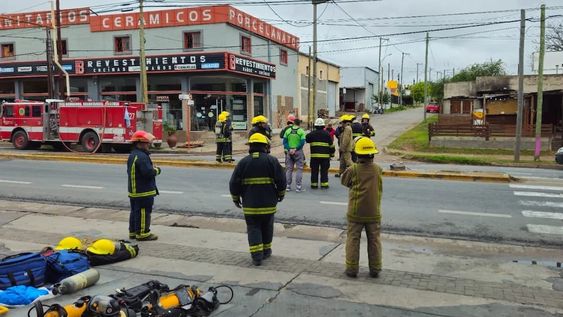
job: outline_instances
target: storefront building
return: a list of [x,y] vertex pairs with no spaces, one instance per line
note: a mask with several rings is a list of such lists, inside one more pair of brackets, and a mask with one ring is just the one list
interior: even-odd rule
[[[298,65],[298,38],[228,5],[220,5],[145,12],[145,41],[149,102],[163,106],[166,123],[183,130],[180,94],[191,94],[194,101],[190,125],[194,131],[208,131],[213,129],[217,113],[226,110],[232,112],[235,129],[247,130],[249,121],[254,115],[263,114],[271,118],[274,126],[288,109],[294,108],[298,97],[295,81]],[[141,101],[138,21],[141,17],[136,12],[94,16],[87,7],[62,11],[63,66],[70,75],[71,96],[85,100],[110,100]],[[45,45],[45,30],[37,26],[49,23],[49,12],[33,12],[1,15],[0,23],[0,99],[9,100],[18,99],[43,100],[48,96]]]

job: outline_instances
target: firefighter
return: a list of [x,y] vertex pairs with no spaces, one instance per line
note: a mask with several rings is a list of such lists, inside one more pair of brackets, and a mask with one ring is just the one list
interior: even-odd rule
[[271,256],[274,225],[274,215],[277,209],[277,203],[283,201],[285,194],[286,182],[283,169],[277,158],[266,153],[270,140],[261,133],[256,133],[249,137],[249,155],[240,161],[233,172],[229,185],[234,204],[239,208],[242,208],[247,226],[247,233],[251,257],[254,265],[259,266],[263,260]]
[[382,189],[382,170],[378,165],[374,163],[374,155],[378,153],[375,143],[370,139],[366,137],[360,137],[355,144],[355,150],[358,155],[358,162],[346,170],[342,176],[341,180],[341,184],[349,188],[349,199],[347,215],[348,224],[347,229],[346,252],[346,275],[350,277],[357,277],[359,266],[359,252],[361,233],[365,228],[367,239],[367,243],[369,266],[369,273],[371,277],[377,278],[382,268],[382,253],[380,237],[381,221],[381,210],[380,212]]
[[[352,140],[355,140],[359,137],[363,136],[363,128],[361,123],[357,121],[357,117],[355,115],[351,115],[352,119],[352,125],[351,123],[352,133]],[[354,163],[357,162],[357,156],[355,152],[356,151],[352,151],[352,160]]]
[[371,126],[370,121],[370,115],[366,113],[362,117],[362,123],[361,121],[362,129],[362,136],[364,136],[370,138],[375,136],[375,131],[373,127]]
[[339,162],[340,160],[339,173],[335,176],[339,178],[341,174],[349,167],[353,164],[352,158],[352,154],[354,146],[353,141],[351,124],[353,116],[349,115],[344,115],[340,118],[343,129],[340,134],[339,139],[339,149],[340,153]]
[[261,115],[254,117],[251,122],[252,126],[253,126],[249,133],[249,137],[255,133],[260,133],[264,135],[270,140],[272,139],[272,131],[268,123],[268,118],[262,115]]
[[155,177],[161,173],[161,169],[153,165],[151,160],[149,151],[151,143],[155,138],[151,133],[140,130],[134,133],[131,138],[134,146],[128,159],[127,165],[128,181],[128,188],[131,208],[129,230],[129,238],[141,241],[154,240],[158,239],[157,235],[150,232],[151,215],[154,202],[154,198],[158,193]]
[[303,148],[306,142],[306,138],[305,131],[300,126],[302,120],[296,119],[292,127],[286,130],[283,141],[285,151],[287,152],[285,164],[286,170],[287,187],[286,190],[290,192],[293,178],[293,172],[296,167],[297,169],[295,178],[296,186],[296,192],[300,192],[304,191],[302,187],[302,180],[303,170],[305,163],[305,158]]
[[311,168],[311,189],[318,189],[319,185],[319,170],[320,172],[320,185],[321,189],[329,189],[328,171],[330,167],[330,161],[331,157],[334,157],[335,149],[332,139],[328,131],[325,130],[325,121],[321,118],[317,118],[314,124],[315,130],[309,133],[306,137],[306,142],[310,144],[311,158],[310,164]]
[[219,116],[215,127],[217,148],[216,157],[217,162],[221,163],[224,162],[233,162],[232,153],[232,127],[230,119],[230,112],[223,111]]

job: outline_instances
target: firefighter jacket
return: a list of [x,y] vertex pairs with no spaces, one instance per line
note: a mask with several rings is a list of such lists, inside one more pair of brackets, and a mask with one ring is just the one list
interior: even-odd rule
[[353,122],[355,123],[352,123],[353,139],[363,136],[363,129],[362,124],[358,122]]
[[367,123],[362,123],[362,135],[367,137],[369,138],[375,136],[375,131],[371,124]]
[[352,135],[353,133],[350,124],[346,124],[343,131],[340,135],[340,151],[343,152],[353,152],[354,144],[353,136]]
[[129,197],[134,199],[137,198],[142,198],[153,197],[159,194],[157,189],[155,177],[161,173],[160,168],[153,166],[149,153],[134,147],[129,157],[127,165],[128,181],[128,187]]
[[277,158],[262,152],[254,152],[241,160],[238,164],[233,173],[229,183],[230,191],[233,201],[238,202],[242,198],[243,211],[246,216],[274,214],[276,211],[277,202],[285,197],[286,181],[284,171]]
[[340,137],[343,132],[344,129],[342,125],[341,125],[337,127],[334,134],[338,141],[338,142],[339,148],[341,143],[341,139]]
[[306,142],[310,144],[311,154],[311,158],[324,159],[329,159],[332,157],[334,157],[335,149],[332,139],[329,132],[321,129],[317,129],[307,134],[306,138]]
[[265,128],[264,128],[260,126],[253,126],[253,127],[250,131],[248,137],[252,136],[255,133],[260,133],[264,135],[270,139],[271,141],[272,137],[272,131],[270,127],[268,126]]
[[366,223],[381,223],[381,213],[380,209],[381,205],[382,187],[382,169],[370,159],[368,160],[360,158],[358,162],[347,169],[341,176],[341,184],[349,188],[349,201],[348,205],[347,218],[349,222]]
[[219,132],[216,136],[216,142],[219,143],[232,142],[232,130],[233,130],[230,119],[220,123],[220,128]]

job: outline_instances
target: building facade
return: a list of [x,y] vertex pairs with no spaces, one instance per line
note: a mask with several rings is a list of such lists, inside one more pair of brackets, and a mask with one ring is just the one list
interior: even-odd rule
[[341,77],[340,110],[343,111],[358,111],[360,112],[372,110],[374,103],[373,96],[376,94],[379,80],[379,73],[376,71],[368,67],[343,67],[341,70]]
[[[316,116],[318,109],[327,109],[329,116],[335,116],[339,108],[339,100],[340,66],[317,58],[317,90],[314,115]],[[309,112],[309,83],[312,87],[312,67],[312,61],[307,54],[300,53],[298,65],[298,87],[300,94],[300,109],[299,113],[301,117],[306,118]]]
[[[179,94],[191,94],[194,102],[191,112],[191,126],[194,131],[212,131],[216,115],[224,109],[233,113],[234,128],[242,130],[247,129],[249,121],[254,115],[265,114],[275,122],[289,109],[295,110],[299,104],[299,95],[294,87],[297,75],[299,38],[228,5],[220,5],[145,12],[145,41],[149,102],[162,106],[166,123],[181,129],[183,116]],[[70,75],[71,96],[83,99],[134,101],[141,100],[139,48],[140,44],[139,26],[140,14],[136,12],[94,16],[89,8],[67,9],[62,12],[62,37],[63,67]],[[1,15],[0,23],[0,98],[7,100],[16,99],[43,100],[47,97],[47,66],[45,50],[45,29],[38,26],[49,23],[50,12],[33,12]]]

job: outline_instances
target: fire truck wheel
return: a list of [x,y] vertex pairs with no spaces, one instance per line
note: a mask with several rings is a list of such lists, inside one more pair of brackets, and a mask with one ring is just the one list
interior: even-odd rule
[[95,151],[98,147],[100,141],[98,136],[95,132],[91,131],[89,131],[84,134],[81,139],[81,143],[84,150],[91,153]]
[[13,144],[16,149],[21,150],[28,148],[29,142],[29,140],[27,134],[23,131],[17,131],[13,136]]

